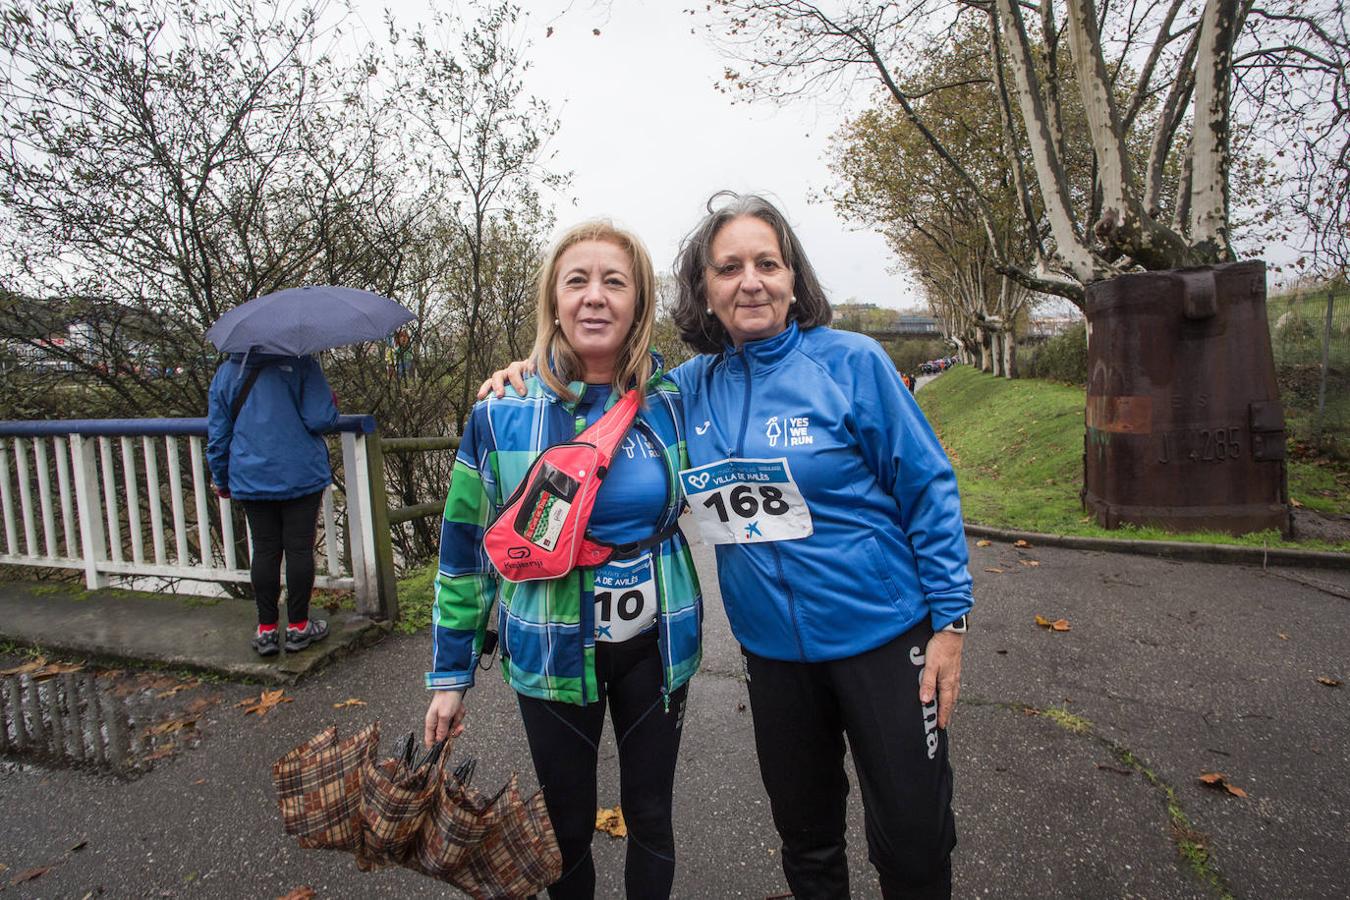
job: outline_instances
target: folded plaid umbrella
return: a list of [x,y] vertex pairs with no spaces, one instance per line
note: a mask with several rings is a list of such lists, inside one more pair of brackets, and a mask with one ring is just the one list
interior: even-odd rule
[[358,868],[367,870],[390,864],[402,864],[435,803],[443,772],[437,762],[445,748],[445,742],[437,743],[418,761],[414,762],[414,735],[410,733],[400,742],[400,751],[394,758],[375,763],[372,759],[363,766],[361,796],[362,846],[357,855]]
[[495,795],[487,795],[468,786],[476,765],[474,759],[447,773],[450,751],[447,741],[436,745],[415,761],[413,734],[406,735],[393,758],[375,762],[379,731],[376,722],[343,741],[338,741],[334,725],[292,750],[273,765],[273,776],[286,833],[298,836],[301,847],[346,850],[355,854],[358,868],[367,871],[389,865],[401,865],[456,885],[478,900],[502,900],[536,894],[561,876],[561,855],[541,791],[523,800],[515,774]]
[[380,739],[377,721],[339,743],[336,726],[331,726],[289,752],[274,764],[272,774],[286,833],[297,836],[301,848],[357,851],[362,844],[361,791],[362,770],[374,757]]
[[513,774],[493,807],[497,814],[494,826],[462,867],[449,880],[478,900],[502,900],[525,897],[538,892],[562,876],[561,854],[545,805],[542,790],[536,792],[526,801],[521,801],[517,776]]

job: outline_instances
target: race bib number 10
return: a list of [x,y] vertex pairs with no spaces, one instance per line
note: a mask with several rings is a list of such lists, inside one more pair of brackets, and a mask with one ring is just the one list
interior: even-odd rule
[[804,538],[814,533],[809,510],[792,477],[786,458],[771,460],[729,459],[680,472],[680,480],[691,510],[705,540],[714,544],[763,542]]
[[657,623],[658,607],[651,552],[649,552],[633,560],[608,562],[594,572],[595,621],[595,639],[601,642],[622,642],[636,636]]

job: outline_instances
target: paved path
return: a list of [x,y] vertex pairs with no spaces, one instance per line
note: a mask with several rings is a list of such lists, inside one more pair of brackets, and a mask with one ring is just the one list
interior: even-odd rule
[[[965,657],[964,689],[952,732],[959,839],[955,857],[956,897],[1141,897],[1342,898],[1350,894],[1350,687],[1326,687],[1317,678],[1350,681],[1350,601],[1272,571],[1047,548],[971,544],[978,603]],[[422,721],[426,637],[396,637],[344,659],[288,691],[296,699],[260,720],[230,706],[258,689],[224,682],[188,689],[222,696],[202,721],[203,740],[133,781],[11,764],[0,770],[0,887],[28,868],[51,865],[44,875],[6,890],[6,897],[145,897],[277,897],[302,884],[335,898],[447,896],[437,883],[400,871],[362,875],[348,857],[298,849],[280,832],[267,767],[281,753],[335,719],[349,728],[379,716],[388,739]],[[755,759],[736,646],[729,636],[706,553],[700,553],[708,602],[706,663],[693,683],[677,786],[678,898],[767,897],[786,892]],[[472,692],[468,732],[454,753],[480,756],[480,785],[498,785],[512,770],[531,771],[512,695],[493,671]],[[621,897],[622,842],[596,836],[601,897]],[[856,791],[851,799],[854,897],[878,896],[867,866]],[[607,735],[601,803],[618,802],[612,741]],[[1248,794],[1245,800],[1201,785],[1198,776],[1218,770]],[[1350,573],[1293,572],[1346,591]],[[1033,624],[1036,615],[1069,620],[1071,631],[1055,634]],[[1178,848],[1185,845],[1196,859],[1207,856],[1208,882]],[[351,696],[368,705],[335,710],[332,705]]]

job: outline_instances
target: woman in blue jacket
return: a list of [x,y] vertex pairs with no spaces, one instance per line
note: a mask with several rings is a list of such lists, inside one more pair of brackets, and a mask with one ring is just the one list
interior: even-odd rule
[[845,736],[861,783],[869,852],[885,897],[948,897],[951,889],[950,853],[955,843],[946,729],[959,689],[960,658],[972,597],[956,480],[944,451],[881,346],[865,336],[828,329],[830,307],[800,243],[780,211],[761,197],[732,195],[686,238],[675,267],[680,293],[675,318],[684,340],[705,353],[674,373],[684,395],[691,468],[680,473],[685,493],[706,539],[716,544],[720,585],[731,626],[744,652],[761,772],[783,846],[783,870],[796,897],[847,897],[849,892],[845,848]]
[[869,849],[885,897],[950,897],[950,853],[955,843],[946,729],[959,691],[961,651],[973,600],[955,475],[939,443],[882,347],[868,337],[829,329],[830,306],[800,243],[780,211],[761,197],[731,195],[686,238],[675,267],[680,294],[674,317],[685,341],[704,353],[670,373],[683,395],[690,467],[680,473],[681,485],[705,539],[716,545],[720,588],[732,629],[744,652],[761,773],[783,845],[783,867],[794,896],[813,899],[849,896],[845,843],[846,781],[843,760],[846,737],[860,781]]
[[209,390],[207,460],[218,496],[242,502],[251,532],[250,574],[259,620],[252,646],[260,656],[277,655],[283,642],[278,633],[281,561],[285,554],[288,622],[284,643],[287,652],[297,652],[328,636],[327,622],[309,617],[309,604],[315,576],[314,551],[317,514],[325,488],[333,481],[324,434],[339,418],[333,393],[316,359],[254,353],[233,355],[217,369]]

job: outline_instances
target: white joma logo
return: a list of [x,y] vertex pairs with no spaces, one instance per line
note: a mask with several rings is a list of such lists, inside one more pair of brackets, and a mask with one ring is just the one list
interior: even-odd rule
[[[925,738],[927,753],[929,760],[935,758],[938,746],[937,723],[937,703],[935,698],[932,702],[923,705],[922,709],[925,731]],[[926,660],[926,656],[921,647],[915,646],[910,649],[909,657],[911,664],[921,668],[920,679],[922,679],[922,669]]]
[[700,436],[705,434],[710,426],[710,420],[706,420],[701,426],[696,426],[695,432]]

